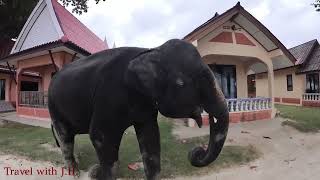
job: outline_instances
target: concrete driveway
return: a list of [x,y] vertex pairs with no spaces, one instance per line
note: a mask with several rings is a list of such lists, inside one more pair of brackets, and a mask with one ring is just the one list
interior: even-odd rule
[[[213,172],[207,175],[200,177],[188,177],[178,178],[176,179],[209,180],[233,180],[237,179],[254,180],[320,180],[320,133],[314,134],[309,134],[301,133],[290,127],[285,127],[281,126],[282,118],[275,118],[277,119],[245,123],[231,125],[228,137],[227,144],[232,145],[253,145],[264,155],[259,159],[246,165],[224,169],[218,172]],[[190,128],[179,126],[178,125],[174,132],[179,138],[190,137],[190,134],[196,135],[197,133],[202,135],[207,133],[209,131],[208,127],[200,131],[199,128]]]
[[19,123],[26,124],[34,126],[38,126],[46,128],[51,128],[51,122],[47,120],[40,120],[29,118],[23,117],[19,117],[16,112],[10,112],[6,113],[0,113],[0,121],[6,121],[15,122]]

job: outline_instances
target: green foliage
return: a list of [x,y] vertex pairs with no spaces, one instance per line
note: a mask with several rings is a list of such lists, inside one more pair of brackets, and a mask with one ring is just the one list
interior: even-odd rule
[[0,40],[5,39],[7,39],[16,38],[19,34],[23,26],[27,20],[33,9],[38,1],[39,0],[0,0],[0,18],[1,16],[0,25],[0,34],[1,32]]
[[276,105],[276,107],[280,112],[280,116],[291,119],[293,121],[286,121],[281,124],[286,125],[288,125],[293,127],[300,131],[305,132],[316,132],[320,130],[320,109],[318,108],[301,107],[293,106],[280,105]]
[[290,126],[298,130],[298,131],[306,133],[311,132],[316,132],[314,133],[318,132],[318,129],[316,127],[307,125],[307,124],[299,122],[286,120],[287,121],[282,122],[283,127],[284,126],[288,125],[286,126]]
[[315,0],[315,3],[313,3],[314,7],[315,7],[316,11],[320,12],[320,0]]
[[[86,13],[88,10],[88,4],[87,6],[88,0],[60,0],[63,4],[65,6],[69,6],[69,5],[73,6],[72,12],[74,12],[78,14],[82,14],[84,12]],[[101,1],[106,1],[104,0],[95,0],[96,4],[97,4]]]
[[[4,39],[7,40],[13,38],[17,38],[25,23],[39,0],[0,0],[0,18],[1,16],[0,25],[0,31],[1,35],[0,37],[0,41]],[[69,6],[69,5],[73,6],[72,12],[74,12],[78,14],[81,14],[88,11],[88,5],[87,7],[88,0],[58,0],[61,1],[64,6]],[[104,0],[95,0],[96,4],[97,4],[101,1],[106,1]]]

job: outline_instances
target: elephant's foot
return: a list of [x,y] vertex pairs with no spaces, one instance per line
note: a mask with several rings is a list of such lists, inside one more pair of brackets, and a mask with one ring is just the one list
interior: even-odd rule
[[157,180],[161,180],[160,173],[158,173],[153,177],[150,179]]
[[116,161],[116,163],[115,161],[111,170],[112,173],[115,178],[118,174],[117,175],[120,165],[119,161]]
[[80,176],[80,172],[77,162],[73,161],[67,161],[65,164],[64,168],[67,169],[71,169],[73,173],[73,176],[79,178]]
[[[101,164],[96,164],[90,168],[88,176],[92,179],[96,179],[103,178],[100,176],[103,176],[102,169],[100,165]],[[116,161],[111,169],[112,177],[116,177],[117,175],[117,174],[119,167],[119,161]]]
[[88,176],[92,179],[97,179],[99,175],[100,177],[101,175],[101,166],[98,164],[96,164],[89,169],[89,173]]

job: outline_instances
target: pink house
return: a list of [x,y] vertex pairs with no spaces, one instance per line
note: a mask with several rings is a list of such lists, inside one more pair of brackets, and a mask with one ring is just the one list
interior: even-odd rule
[[108,49],[108,45],[97,36],[55,0],[40,0],[34,9],[24,26],[17,40],[13,46],[10,55],[0,59],[0,88],[0,95],[2,102],[7,102],[6,106],[11,102],[16,108],[18,116],[30,117],[38,119],[49,120],[49,115],[47,107],[47,92],[50,81],[54,73],[67,64],[77,59],[103,50]]

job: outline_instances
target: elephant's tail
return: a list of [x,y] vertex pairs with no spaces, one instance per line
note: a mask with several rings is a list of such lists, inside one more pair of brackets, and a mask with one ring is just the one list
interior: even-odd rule
[[51,124],[51,128],[53,136],[56,142],[56,144],[59,148],[60,146],[60,145],[56,136],[55,131],[53,125],[54,124]]

